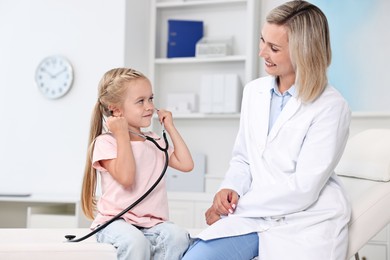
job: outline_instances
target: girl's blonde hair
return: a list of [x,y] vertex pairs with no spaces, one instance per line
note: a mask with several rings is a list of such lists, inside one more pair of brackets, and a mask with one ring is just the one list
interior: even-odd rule
[[292,64],[295,69],[296,77],[295,85],[297,86],[298,96],[305,102],[310,102],[315,100],[323,91],[328,83],[327,74],[327,69],[331,62],[331,50],[328,21],[325,15],[318,7],[305,1],[298,0],[288,2],[272,10],[268,15],[266,19],[268,23],[285,26],[287,29],[288,35],[290,56]]
[[109,108],[113,106],[121,106],[127,90],[127,83],[136,79],[146,79],[146,77],[141,73],[133,69],[127,68],[117,68],[107,71],[100,81],[98,89],[98,98],[93,111],[91,121],[87,155],[82,186],[81,203],[82,209],[84,213],[89,219],[93,219],[96,211],[96,197],[97,175],[96,171],[92,166],[92,156],[94,148],[94,143],[96,138],[104,132],[103,125],[104,116],[111,116],[111,112]]

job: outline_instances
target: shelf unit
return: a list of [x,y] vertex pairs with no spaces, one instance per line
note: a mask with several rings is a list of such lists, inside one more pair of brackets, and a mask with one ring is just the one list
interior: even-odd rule
[[169,206],[169,212],[170,220],[179,225],[180,226],[193,229],[201,229],[207,227],[205,220],[204,215],[206,211],[210,206],[213,199],[213,194],[192,192],[168,192]]
[[232,56],[220,57],[200,58],[202,57],[196,58],[189,57],[177,58],[168,58],[170,59],[164,58],[159,58],[155,59],[155,64],[170,64],[191,63],[207,63],[228,62],[245,62],[245,56],[239,55],[230,55]]
[[0,196],[0,208],[2,209],[0,212],[0,228],[82,228],[89,227],[91,223],[84,215],[81,208],[81,203],[78,195],[70,194],[34,194],[27,196]]
[[[167,107],[167,96],[171,93],[194,93],[199,96],[201,80],[201,75],[214,74],[228,74],[233,73],[238,74],[242,86],[259,75],[257,54],[258,50],[260,0],[152,0],[151,5],[150,54],[150,68],[148,77],[152,82],[156,106],[163,108]],[[234,141],[237,133],[240,113],[228,114],[210,114],[198,113],[184,114],[174,113],[175,124],[185,140],[192,153],[202,153],[206,155],[206,175],[223,176],[228,166]],[[204,37],[233,37],[232,52],[230,56],[203,58],[197,57],[167,58],[168,30],[168,19],[204,21]],[[155,119],[152,125],[153,131],[160,132],[159,125]],[[215,192],[214,189],[208,191],[206,182],[206,192]]]
[[[157,99],[158,105],[162,106],[166,105],[166,94],[172,92],[199,92],[200,75],[212,72],[219,73],[239,73],[242,85],[258,76],[257,54],[259,29],[259,0],[197,0],[193,1],[163,0],[152,0],[151,6],[150,65],[149,77],[153,84]],[[204,24],[204,37],[220,37],[233,36],[233,42],[232,55],[221,57],[200,58],[196,57],[174,58],[167,58],[168,26],[168,19],[195,20],[202,20]]]

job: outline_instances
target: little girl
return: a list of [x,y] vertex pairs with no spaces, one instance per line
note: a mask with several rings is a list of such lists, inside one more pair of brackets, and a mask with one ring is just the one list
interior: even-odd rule
[[[144,134],[154,138],[163,148],[166,144],[153,132],[142,133],[141,128],[150,126],[155,109],[153,102],[153,95],[151,85],[148,79],[141,73],[132,69],[118,68],[106,72],[99,84],[99,90],[98,99],[94,109],[91,124],[88,153],[85,170],[82,191],[82,208],[87,217],[94,219],[91,228],[93,229],[109,220],[130,205],[147,191],[159,177],[164,166],[165,158],[164,154],[151,141],[145,141]],[[168,220],[168,202],[164,178],[145,199],[121,217],[96,234],[98,242],[113,244],[117,249],[117,259],[143,259],[169,260],[180,259],[189,246],[189,236],[187,232]],[[173,143],[173,147],[169,147],[169,166],[184,172],[193,170],[193,161],[190,153],[185,143],[173,123],[172,114],[165,110],[157,110],[159,121],[163,124]],[[100,174],[102,195],[96,201],[97,172]]]

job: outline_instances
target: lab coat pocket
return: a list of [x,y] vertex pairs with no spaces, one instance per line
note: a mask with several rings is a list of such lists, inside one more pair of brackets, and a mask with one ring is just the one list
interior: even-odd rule
[[290,158],[295,158],[295,160],[298,156],[305,139],[308,129],[304,127],[297,127],[289,126],[292,124],[287,124],[279,130],[278,138],[274,139],[279,143],[276,144],[280,147],[284,147],[286,154]]
[[291,173],[295,172],[295,168],[306,134],[307,129],[303,128],[290,127],[287,125],[280,129],[279,133],[274,139],[269,141],[268,145],[269,149],[265,154],[265,156],[275,163],[269,163],[272,165],[277,165],[280,170],[286,173],[290,172]]

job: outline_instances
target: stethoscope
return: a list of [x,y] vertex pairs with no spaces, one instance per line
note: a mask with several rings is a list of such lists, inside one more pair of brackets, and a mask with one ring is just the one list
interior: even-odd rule
[[169,145],[165,131],[163,128],[163,138],[165,142],[165,147],[163,148],[158,144],[156,140],[159,140],[143,134],[139,134],[131,131],[128,131],[132,133],[142,137],[151,142],[160,150],[165,154],[165,162],[164,167],[159,177],[151,187],[139,198],[133,203],[108,221],[98,227],[89,233],[80,238],[76,239],[76,235],[64,235],[68,242],[80,242],[86,239],[95,234],[106,227],[113,222],[117,220],[122,216],[142,201],[146,197],[150,194],[163,178],[166,172],[168,166],[169,158],[168,151]]

